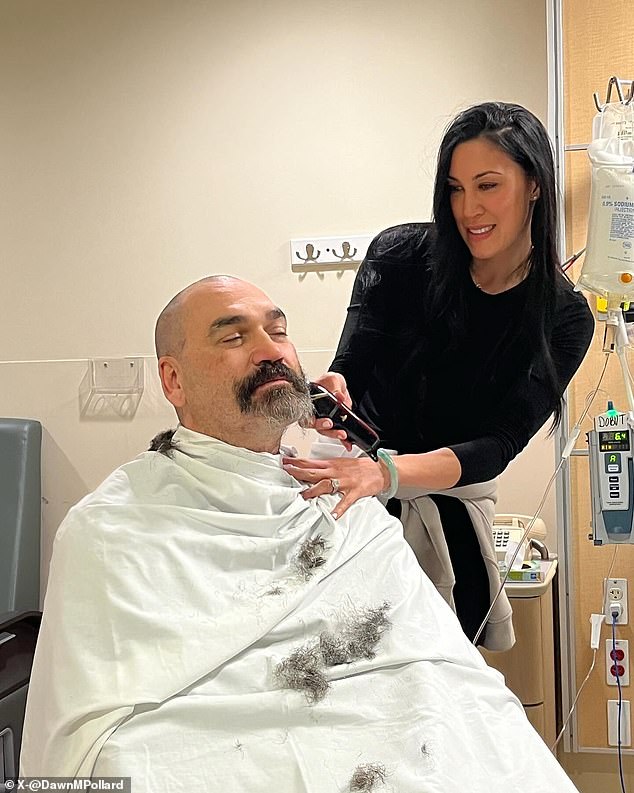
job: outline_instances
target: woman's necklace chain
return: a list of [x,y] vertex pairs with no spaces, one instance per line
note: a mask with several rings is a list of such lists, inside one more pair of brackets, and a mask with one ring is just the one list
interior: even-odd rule
[[[505,282],[503,291],[523,281],[527,276],[530,269],[530,262],[533,250],[533,246],[531,246],[528,256],[510,273]],[[478,289],[482,290],[483,288],[482,284],[477,280],[474,272],[473,271],[473,265],[471,265],[470,270],[472,279],[474,284]],[[507,287],[512,282],[516,273],[523,272],[517,283]]]

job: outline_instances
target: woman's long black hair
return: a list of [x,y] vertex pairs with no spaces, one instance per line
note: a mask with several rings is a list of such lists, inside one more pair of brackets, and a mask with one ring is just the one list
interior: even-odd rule
[[448,178],[454,149],[460,144],[476,138],[483,138],[497,146],[522,168],[526,175],[539,187],[539,195],[533,207],[531,226],[532,251],[528,276],[525,313],[518,319],[516,335],[505,342],[509,354],[511,345],[520,342],[532,350],[533,360],[540,359],[555,403],[553,429],[560,423],[562,410],[556,373],[548,342],[549,331],[554,313],[560,266],[558,250],[558,208],[553,154],[548,134],[540,121],[530,112],[519,105],[495,102],[475,105],[460,113],[452,122],[446,131],[439,150],[433,200],[433,213],[437,231],[434,260],[431,317],[451,328],[453,337],[458,339],[465,328],[467,292],[469,285],[468,271],[472,255],[459,233],[452,211]]

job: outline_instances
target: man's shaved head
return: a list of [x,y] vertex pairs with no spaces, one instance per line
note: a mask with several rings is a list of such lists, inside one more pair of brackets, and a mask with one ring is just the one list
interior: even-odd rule
[[216,283],[220,284],[226,284],[231,281],[239,281],[240,279],[225,275],[212,275],[201,279],[189,285],[173,297],[160,313],[155,326],[155,347],[157,358],[169,355],[177,358],[182,351],[185,341],[185,332],[183,319],[187,298],[202,287]]

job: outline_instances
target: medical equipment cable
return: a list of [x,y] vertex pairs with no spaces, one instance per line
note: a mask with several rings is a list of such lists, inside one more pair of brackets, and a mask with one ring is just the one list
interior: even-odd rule
[[553,753],[562,738],[574,711],[575,707],[584,687],[591,675],[595,667],[596,659],[597,649],[593,648],[592,662],[588,671],[583,681],[578,689],[574,700],[568,714],[556,739],[550,749]]
[[575,253],[562,263],[561,268],[564,272],[570,268],[577,260],[581,256],[585,253],[586,248],[584,247]]
[[611,576],[612,571],[616,560],[617,553],[619,548],[619,544],[615,544],[612,558],[611,563],[604,581],[603,597],[602,604],[605,603],[605,597],[607,590],[607,582]]
[[616,625],[617,613],[612,613],[612,656],[614,671],[614,676],[616,679],[618,691],[617,733],[617,749],[620,781],[622,793],[627,793],[623,775],[621,736],[621,723],[622,701],[622,690],[618,668],[619,666],[616,655]]
[[[631,415],[634,415],[634,395],[632,389],[633,380],[627,359],[626,352],[629,342],[623,313],[620,307],[616,308],[608,308],[608,312],[606,320],[606,335],[609,329],[612,333],[611,347],[616,353],[622,370],[628,405]],[[606,342],[604,342],[604,351],[605,347]]]
[[624,381],[628,403],[631,412],[634,412],[634,396],[632,392],[632,376],[624,350],[619,350],[617,354],[621,363],[624,376]]
[[586,417],[595,398],[598,393],[606,371],[609,360],[610,352],[607,352],[603,368],[596,386],[582,413],[570,432],[568,440],[561,455],[561,459],[547,485],[535,514],[531,518],[527,525],[507,566],[506,571],[499,588],[472,642],[476,645],[503,590],[514,562],[522,546],[526,540],[534,524],[540,515],[549,493],[562,467],[568,458],[580,433],[580,427]]

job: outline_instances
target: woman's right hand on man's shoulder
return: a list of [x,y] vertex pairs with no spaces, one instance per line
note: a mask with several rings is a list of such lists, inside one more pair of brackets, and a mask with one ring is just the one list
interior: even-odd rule
[[[325,388],[348,407],[352,407],[352,400],[347,388],[347,386],[344,376],[336,372],[328,372],[313,380],[313,381]],[[346,432],[342,430],[332,430],[332,422],[330,419],[316,419],[314,426],[315,430],[326,437],[333,438],[341,441],[349,451],[353,444],[346,440],[347,436]]]

